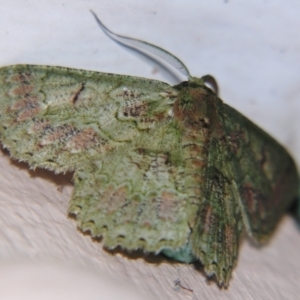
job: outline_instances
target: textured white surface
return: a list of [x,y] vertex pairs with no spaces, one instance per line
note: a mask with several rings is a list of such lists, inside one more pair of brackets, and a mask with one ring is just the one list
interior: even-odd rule
[[[109,40],[97,26],[88,9],[93,9],[108,27],[118,33],[143,39],[167,49],[184,61],[193,76],[200,76],[209,73],[217,77],[221,90],[221,98],[254,120],[283,143],[293,154],[299,165],[300,157],[299,119],[300,93],[299,83],[300,67],[300,41],[298,37],[300,5],[298,0],[248,1],[168,1],[164,0],[142,1],[133,0],[81,1],[7,1],[0,0],[0,65],[28,63],[66,66],[108,72],[134,75],[163,80],[158,72]],[[38,299],[42,293],[49,295],[56,292],[52,298],[59,299],[92,299],[116,299],[125,298],[125,290],[130,288],[141,300],[140,291],[157,299],[297,299],[300,292],[300,234],[295,222],[288,216],[283,220],[270,244],[260,249],[253,246],[246,240],[241,245],[239,262],[228,290],[220,291],[215,284],[207,284],[202,273],[193,266],[175,263],[163,258],[155,258],[147,256],[127,257],[119,253],[113,255],[103,250],[100,244],[77,232],[75,221],[66,218],[67,207],[72,188],[68,178],[39,170],[35,172],[29,171],[25,164],[18,164],[10,160],[7,154],[1,154],[0,161],[0,299]],[[174,282],[179,279],[182,286],[190,288],[193,292],[175,287]]]

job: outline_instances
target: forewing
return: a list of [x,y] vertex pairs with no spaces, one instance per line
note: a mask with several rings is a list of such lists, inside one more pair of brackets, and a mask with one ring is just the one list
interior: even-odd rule
[[210,130],[208,152],[205,193],[198,214],[199,218],[193,229],[191,237],[191,245],[193,254],[202,262],[207,275],[215,275],[220,285],[228,286],[230,277],[237,260],[240,236],[244,226],[250,236],[261,243],[269,238],[280,218],[291,203],[297,196],[299,185],[299,180],[294,162],[284,148],[268,135],[242,115],[213,95],[205,101],[208,105],[207,116]]
[[232,271],[236,263],[240,236],[243,227],[243,223],[239,206],[237,205],[238,189],[232,172],[231,155],[228,148],[223,121],[222,101],[209,89],[200,85],[187,91],[184,83],[180,86],[183,90],[179,103],[175,103],[175,117],[184,124],[185,134],[184,150],[188,151],[186,165],[187,171],[193,179],[190,185],[199,191],[197,196],[193,197],[193,201],[198,204],[194,221],[189,223],[191,227],[191,233],[189,245],[195,258],[200,260],[204,267],[205,273],[209,276],[215,275],[220,286],[228,286]]
[[207,96],[201,100],[207,104],[207,124],[209,124],[209,142],[207,146],[208,155],[204,198],[199,207],[198,219],[193,229],[191,240],[192,252],[203,264],[206,275],[215,275],[220,285],[227,286],[237,259],[240,236],[244,226],[251,237],[260,242],[267,240],[286,209],[296,197],[299,189],[299,180],[294,162],[284,148],[250,121],[232,108],[223,103],[216,97],[206,92]]
[[239,197],[238,190],[231,168],[231,162],[223,139],[211,137],[209,148],[209,153],[204,200],[201,204],[198,213],[198,217],[191,236],[191,243],[194,256],[198,258],[203,265],[205,273],[209,276],[215,275],[220,286],[228,287],[232,271],[236,264],[238,253],[239,243],[243,225],[240,209],[236,202]]
[[42,167],[59,172],[76,169],[97,157],[97,161],[117,147],[138,137],[143,130],[148,130],[161,120],[166,118],[176,95],[174,90],[167,84],[156,81],[133,77],[56,67],[21,65],[0,68],[0,136],[2,144],[10,150],[12,156],[17,159],[28,162],[31,167]]
[[199,206],[198,217],[191,236],[191,246],[194,256],[198,258],[203,264],[205,273],[209,276],[215,276],[220,286],[227,287],[237,260],[239,243],[243,225],[240,208],[237,204],[239,196],[238,189],[232,170],[232,159],[234,159],[229,152],[222,120],[222,102],[213,94],[206,96],[206,102],[208,107],[207,122],[209,125],[209,142],[207,145],[208,157],[205,177],[204,194]]
[[259,242],[264,242],[268,240],[285,211],[297,197],[299,188],[299,180],[296,168],[292,159],[285,149],[266,133],[246,118],[231,107],[224,105],[224,121],[229,148],[229,153],[231,153],[232,169],[236,183],[237,183],[239,196],[238,201],[246,228],[249,235]]
[[190,230],[188,223],[197,208],[188,204],[184,181],[185,177],[181,150],[181,135],[176,123],[172,122],[172,108],[177,96],[176,90],[164,83],[146,79],[55,67],[29,66],[14,66],[0,69],[0,97],[1,101],[0,116],[0,131],[2,144],[11,151],[12,157],[28,162],[30,166],[47,168],[57,172],[73,170],[75,187],[70,205],[69,212],[77,217],[79,227],[84,231],[90,231],[93,236],[102,236],[105,246],[112,248],[119,245],[127,249],[143,248],[144,250],[157,252],[165,248],[179,248],[186,244]]

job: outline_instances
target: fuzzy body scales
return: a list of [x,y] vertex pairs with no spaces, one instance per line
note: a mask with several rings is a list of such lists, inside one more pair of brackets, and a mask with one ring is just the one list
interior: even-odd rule
[[103,245],[111,249],[120,246],[127,250],[142,249],[146,252],[164,253],[180,261],[200,260],[208,277],[214,275],[221,286],[228,286],[232,271],[237,261],[239,241],[243,230],[258,243],[263,243],[270,237],[283,213],[297,196],[299,187],[299,180],[294,162],[284,148],[268,135],[238,112],[225,104],[197,77],[173,87],[158,81],[134,77],[100,73],[56,67],[18,65],[0,68],[0,136],[2,144],[9,150],[13,158],[27,162],[33,168],[40,167],[59,172],[74,171],[74,191],[69,207],[69,213],[75,216],[81,230],[90,232],[93,237],[103,237]]

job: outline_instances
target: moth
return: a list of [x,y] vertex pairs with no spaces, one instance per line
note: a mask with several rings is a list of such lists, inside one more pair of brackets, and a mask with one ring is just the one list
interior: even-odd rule
[[44,168],[58,172],[74,171],[74,190],[69,206],[69,214],[75,216],[79,228],[93,237],[102,237],[103,245],[110,250],[119,246],[128,251],[141,249],[145,252],[162,253],[176,260],[189,263],[197,260],[201,262],[208,277],[214,276],[220,286],[227,287],[237,260],[240,240],[244,232],[254,241],[260,244],[268,241],[282,215],[298,195],[299,179],[294,161],[285,149],[266,133],[237,111],[220,100],[214,91],[204,84],[210,76],[199,78],[191,77],[183,63],[169,52],[148,43],[112,34],[95,16],[97,21],[104,31],[113,38],[136,43],[157,52],[188,75],[188,81],[172,86],[156,80],[58,67],[27,65],[17,65],[0,68],[0,137],[2,145],[7,148],[14,159],[27,162],[31,168]]

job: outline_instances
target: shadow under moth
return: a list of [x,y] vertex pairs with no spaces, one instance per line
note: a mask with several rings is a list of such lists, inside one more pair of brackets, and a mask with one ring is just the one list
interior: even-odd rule
[[14,159],[27,162],[31,168],[44,168],[58,172],[74,171],[74,190],[69,206],[69,214],[75,216],[80,230],[90,232],[92,237],[102,237],[103,245],[109,249],[119,246],[128,251],[140,249],[146,252],[161,253],[182,262],[200,261],[207,276],[215,276],[219,286],[227,287],[237,261],[239,242],[243,231],[259,244],[267,241],[284,213],[298,195],[299,181],[295,163],[286,150],[271,137],[241,114],[218,98],[215,92],[204,84],[210,76],[199,78],[191,77],[183,63],[169,52],[148,43],[113,34],[95,16],[98,23],[105,32],[120,43],[135,43],[157,53],[188,76],[188,81],[172,86],[156,80],[58,67],[31,65],[17,65],[0,68],[0,137],[2,145],[7,148]]

